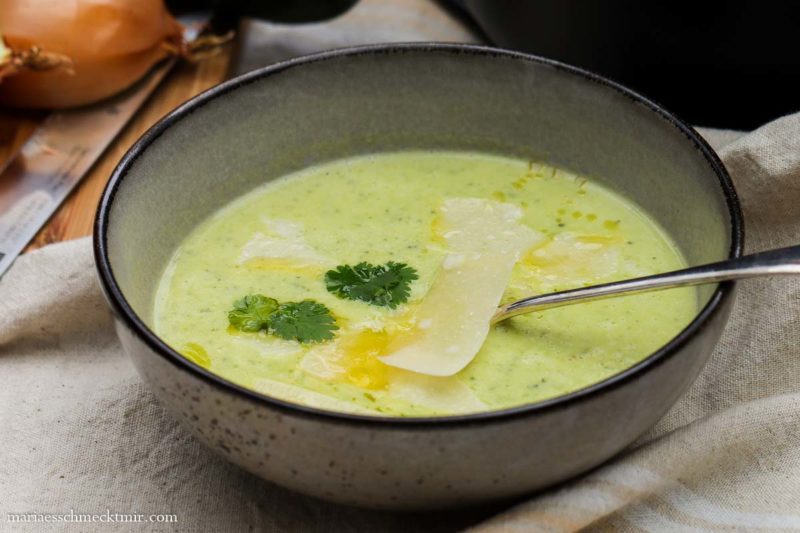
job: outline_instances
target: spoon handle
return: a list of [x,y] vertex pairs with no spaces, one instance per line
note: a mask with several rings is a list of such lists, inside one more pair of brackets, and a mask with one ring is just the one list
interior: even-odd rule
[[762,276],[785,275],[800,274],[800,246],[792,246],[743,256],[738,258],[655,275],[529,297],[499,307],[491,321],[492,325],[516,315],[578,303],[603,299],[625,294],[646,292],[676,287],[695,285]]

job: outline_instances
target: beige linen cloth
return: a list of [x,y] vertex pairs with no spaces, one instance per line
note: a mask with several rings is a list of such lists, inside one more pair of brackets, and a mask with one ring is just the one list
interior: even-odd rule
[[[310,499],[262,481],[218,458],[169,418],[137,376],[114,335],[111,319],[96,282],[89,238],[48,247],[21,257],[0,284],[0,531],[292,531],[445,531],[473,527],[478,531],[659,531],[800,530],[800,279],[754,280],[742,283],[731,320],[721,342],[699,379],[655,428],[610,463],[573,482],[511,504],[444,513],[400,514],[353,509]],[[800,116],[787,116],[743,137],[734,132],[702,131],[716,145],[741,194],[747,223],[747,252],[800,243]],[[349,15],[379,24],[401,7],[424,14],[401,38],[470,38],[452,21],[410,0],[365,2]],[[118,513],[177,514],[178,524],[89,524],[65,525],[7,523],[7,513],[64,513],[72,510],[77,513]]]

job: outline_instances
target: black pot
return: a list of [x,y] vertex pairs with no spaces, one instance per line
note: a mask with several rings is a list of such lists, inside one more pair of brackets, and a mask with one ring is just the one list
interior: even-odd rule
[[166,4],[172,13],[179,13],[195,11],[209,11],[214,13],[217,25],[233,27],[237,19],[244,16],[258,18],[280,23],[305,23],[326,20],[337,16],[343,13],[355,4],[358,0],[166,0]]
[[548,57],[586,68],[625,83],[664,104],[693,124],[749,130],[781,115],[800,110],[800,92],[796,76],[800,62],[797,34],[800,29],[800,3],[777,0],[715,2],[679,1],[660,2],[581,0],[451,0],[465,10],[496,45]]

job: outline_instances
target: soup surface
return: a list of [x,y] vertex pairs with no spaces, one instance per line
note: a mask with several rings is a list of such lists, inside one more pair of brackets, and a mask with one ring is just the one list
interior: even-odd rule
[[[370,155],[323,164],[274,180],[229,204],[200,225],[180,246],[165,271],[155,299],[154,330],[184,356],[228,380],[270,396],[332,410],[395,416],[445,415],[498,409],[547,399],[583,388],[632,366],[670,340],[692,319],[699,306],[695,289],[684,288],[575,305],[513,318],[491,329],[479,352],[463,370],[448,376],[427,375],[388,365],[381,360],[399,331],[409,340],[425,326],[414,319],[438,275],[452,267],[447,237],[441,234],[443,205],[481,205],[493,213],[500,209],[515,213],[515,222],[537,237],[515,262],[501,301],[685,267],[681,253],[657,224],[630,201],[585,178],[538,163],[484,154],[452,152],[405,152]],[[258,293],[285,303],[310,299],[327,306],[338,327],[332,340],[300,343],[262,331],[246,332],[232,327],[228,314],[237,300]],[[339,265],[382,264],[390,261],[404,263],[416,271],[417,279],[410,280],[408,300],[393,308],[341,298],[326,288],[325,273]],[[480,302],[483,286],[463,286],[460,303]]]

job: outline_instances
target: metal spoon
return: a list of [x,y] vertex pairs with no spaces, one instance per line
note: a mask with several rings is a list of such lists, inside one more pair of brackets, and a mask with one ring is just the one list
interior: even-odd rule
[[499,307],[491,321],[492,325],[517,315],[573,304],[615,297],[627,294],[655,291],[676,287],[698,285],[752,277],[782,275],[800,275],[800,246],[792,246],[744,256],[738,258],[660,274],[558,292],[525,298]]

